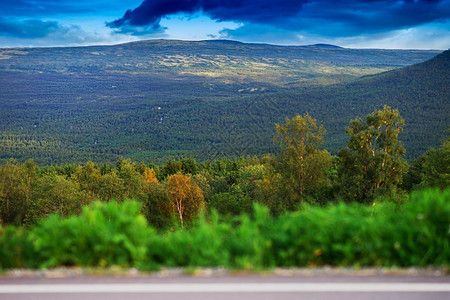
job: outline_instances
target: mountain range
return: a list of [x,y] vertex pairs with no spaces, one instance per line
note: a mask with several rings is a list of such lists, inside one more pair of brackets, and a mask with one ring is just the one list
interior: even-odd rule
[[33,158],[40,164],[87,161],[110,162],[122,157],[155,162],[182,156],[192,156],[201,160],[244,155],[260,155],[277,150],[271,139],[274,133],[274,124],[282,122],[288,117],[307,112],[327,128],[325,148],[334,154],[346,144],[345,128],[351,120],[388,105],[399,109],[406,122],[405,132],[399,137],[404,142],[409,158],[417,157],[431,146],[438,146],[446,135],[449,122],[450,84],[450,51],[351,49],[321,44],[309,46],[279,46],[218,40],[193,42],[166,40],[152,40],[119,45],[65,48],[24,48],[0,49],[0,160],[15,158],[22,160]]

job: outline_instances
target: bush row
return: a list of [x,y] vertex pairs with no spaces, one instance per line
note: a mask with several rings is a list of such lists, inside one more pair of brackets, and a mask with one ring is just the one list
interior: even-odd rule
[[162,267],[204,267],[224,266],[229,268],[255,270],[281,266],[285,267],[330,265],[335,266],[426,266],[431,265],[448,266],[450,259],[450,188],[443,191],[429,190],[412,193],[408,202],[402,205],[374,201],[372,206],[357,204],[336,204],[325,207],[302,206],[298,211],[273,217],[265,206],[255,205],[253,216],[244,215],[223,220],[215,212],[200,217],[188,228],[173,228],[164,232],[158,232],[148,225],[144,216],[140,214],[140,204],[131,200],[119,204],[99,202],[84,207],[81,215],[64,218],[58,215],[51,215],[28,230],[11,226],[1,228],[0,239],[0,268],[49,268],[61,266],[84,266],[105,267],[115,265],[126,267],[134,266],[144,270],[152,270]]

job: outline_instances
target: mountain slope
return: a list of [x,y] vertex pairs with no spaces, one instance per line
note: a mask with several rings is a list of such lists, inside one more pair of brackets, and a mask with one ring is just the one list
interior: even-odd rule
[[[435,147],[441,144],[447,133],[450,123],[450,51],[448,50],[428,61],[404,68],[362,78],[351,83],[335,86],[311,93],[316,99],[329,97],[337,108],[343,111],[347,110],[352,111],[359,116],[364,116],[371,111],[380,108],[386,104],[399,109],[406,122],[405,130],[401,137],[405,144],[408,151],[408,157],[414,157],[424,152],[431,146]],[[329,128],[334,128],[331,123]],[[347,115],[343,113],[343,119]]]
[[438,145],[448,123],[449,84],[448,51],[425,63],[357,79],[361,75],[371,74],[426,60],[434,56],[438,51],[359,50],[330,47],[287,47],[219,41],[190,42],[176,41],[147,41],[114,46],[60,48],[0,49],[0,160],[14,157],[23,160],[33,157],[40,164],[93,160],[98,162],[115,160],[121,156],[139,160],[156,161],[183,155],[192,155],[201,159],[252,154],[261,154],[277,150],[271,141],[275,122],[283,122],[286,116],[307,112],[324,124],[328,131],[327,148],[336,153],[345,143],[344,129],[350,119],[367,114],[385,104],[398,108],[406,119],[407,127],[402,137],[411,156],[418,155],[428,147]]
[[[295,46],[278,46],[263,44],[248,44],[232,41],[217,40],[192,42],[171,40],[150,40],[112,46],[103,46],[64,48],[36,48],[0,49],[0,70],[45,74],[55,74],[74,76],[125,75],[143,75],[165,81],[167,77],[184,79],[188,76],[197,76],[200,80],[230,83],[269,83],[275,85],[293,84],[302,85],[335,83],[365,75],[378,73],[424,61],[436,55],[438,51],[347,49],[329,45]],[[192,77],[188,80],[196,80]]]

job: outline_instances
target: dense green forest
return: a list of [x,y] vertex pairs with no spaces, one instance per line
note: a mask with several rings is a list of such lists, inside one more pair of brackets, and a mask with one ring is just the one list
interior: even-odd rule
[[439,51],[385,50],[360,50],[326,46],[290,47],[239,43],[228,41],[186,42],[161,40],[103,47],[0,49],[0,161],[5,162],[13,157],[22,163],[31,158],[39,165],[94,162],[99,163],[113,163],[123,157],[138,161],[151,161],[160,165],[168,160],[189,157],[201,160],[276,153],[278,147],[272,143],[273,124],[283,122],[284,118],[307,113],[319,119],[327,129],[323,147],[335,156],[346,143],[345,126],[357,115],[363,116],[386,105],[398,107],[407,124],[402,136],[408,159],[417,158],[431,146],[438,147],[443,141],[449,122],[450,55],[449,50],[432,59]]
[[405,149],[397,137],[406,125],[398,110],[386,106],[381,110],[376,110],[363,118],[354,119],[347,128],[348,144],[334,156],[321,148],[326,129],[308,114],[298,115],[275,126],[274,140],[279,149],[278,154],[268,154],[262,157],[252,156],[230,159],[224,158],[211,161],[198,161],[194,158],[171,159],[161,165],[135,162],[129,159],[120,159],[114,164],[103,163],[99,165],[91,161],[81,165],[72,163],[40,167],[31,160],[22,163],[12,160],[0,166],[0,219],[3,224],[31,225],[53,213],[67,216],[80,213],[83,206],[96,201],[124,201],[132,198],[142,203],[142,211],[151,225],[157,228],[167,228],[176,224],[190,223],[202,210],[209,211],[213,209],[225,216],[234,216],[244,213],[251,213],[255,203],[265,205],[273,215],[279,215],[287,211],[294,211],[302,204],[325,205],[339,201],[369,203],[381,197],[399,204],[407,200],[409,192],[417,188],[435,187],[443,189],[449,185],[450,145],[448,139],[440,148],[431,149],[408,165],[404,157]]
[[143,270],[153,270],[163,267],[189,267],[222,266],[239,269],[257,270],[279,266],[283,267],[332,265],[337,266],[448,266],[450,261],[449,223],[450,209],[450,141],[446,141],[437,149],[431,149],[408,165],[404,158],[405,150],[398,138],[406,123],[397,110],[386,106],[381,110],[376,110],[364,117],[352,120],[346,130],[348,142],[336,157],[321,148],[326,129],[308,114],[286,118],[284,123],[275,124],[274,140],[279,148],[278,154],[199,162],[193,158],[170,160],[160,165],[133,162],[129,159],[119,159],[115,165],[105,163],[98,165],[93,162],[40,167],[31,160],[22,163],[12,160],[0,166],[0,269],[17,268],[48,268],[61,266],[122,267],[137,267]]

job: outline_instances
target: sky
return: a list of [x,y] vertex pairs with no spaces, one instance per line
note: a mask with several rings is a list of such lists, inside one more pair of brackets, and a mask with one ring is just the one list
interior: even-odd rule
[[214,39],[227,39],[240,41],[284,45],[306,45],[324,43],[353,48],[418,49],[450,49],[450,0],[235,0],[31,0],[0,0],[0,47],[21,47],[101,45],[108,45],[140,40],[157,39],[201,40]]

